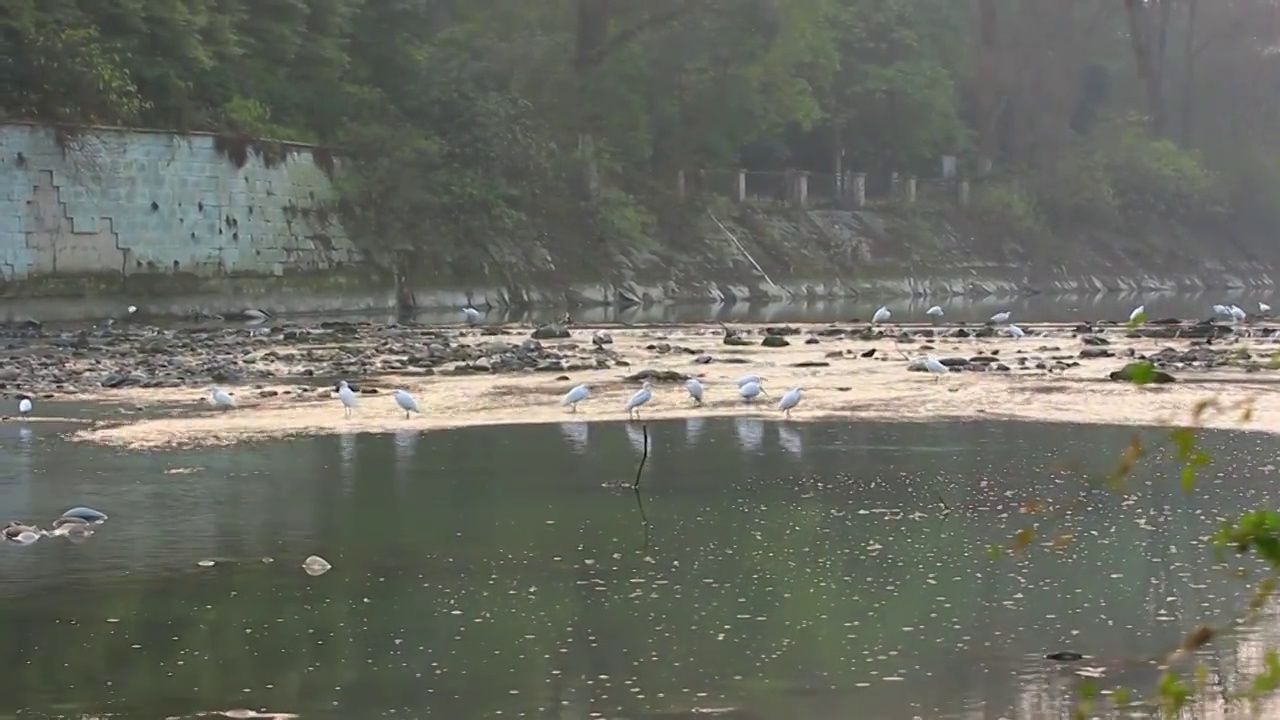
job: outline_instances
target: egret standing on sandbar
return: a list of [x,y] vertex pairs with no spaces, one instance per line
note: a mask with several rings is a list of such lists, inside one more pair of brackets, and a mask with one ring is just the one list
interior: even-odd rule
[[26,395],[22,395],[18,407],[20,416],[25,420],[29,418],[33,409],[33,403],[30,397]]
[[1243,322],[1246,320],[1247,314],[1239,307],[1233,304],[1228,307],[1228,309],[1232,317],[1235,322]]
[[950,369],[935,356],[929,355],[924,360],[924,366],[926,370],[935,376],[935,383],[944,375],[950,373]]
[[1145,305],[1140,305],[1131,312],[1129,316],[1129,323],[1136,323],[1141,321],[1145,321]]
[[482,314],[472,306],[463,307],[463,312],[469,325],[476,325],[480,323],[482,319]]
[[410,419],[410,412],[420,413],[416,400],[411,394],[401,389],[396,389],[393,394],[395,401],[400,408],[405,411],[406,419]]
[[685,386],[691,398],[700,406],[703,402],[704,392],[702,384],[695,378],[691,378],[686,382]]
[[945,314],[943,310],[939,305],[934,305],[927,310],[925,314],[932,317],[941,317]]
[[577,404],[587,399],[589,395],[588,385],[581,384],[574,387],[563,396],[561,403],[562,406],[569,406],[572,412],[577,412]]
[[751,381],[740,386],[739,394],[748,405],[754,399],[760,395],[765,393],[759,381]]
[[341,401],[344,406],[344,413],[346,417],[350,417],[356,405],[357,399],[356,393],[350,387],[347,381],[343,380],[338,383],[338,394]]
[[1025,336],[1025,332],[1018,326],[1014,324],[1010,324],[1006,329],[1007,333],[1014,339],[1019,339]]
[[737,380],[737,385],[741,388],[750,383],[762,384],[762,378],[758,375],[751,374],[753,375],[747,375],[742,377]]
[[991,316],[990,321],[995,324],[1002,324],[1008,322],[1011,317],[1011,313],[1008,311],[1002,311]]
[[1263,314],[1269,313],[1271,310],[1271,306],[1263,302],[1258,303],[1260,313]]
[[640,390],[633,395],[627,402],[625,406],[630,419],[637,419],[639,415],[638,409],[652,398],[651,385],[650,381],[645,381]]
[[802,389],[798,386],[789,390],[781,399],[778,405],[778,409],[783,411],[785,417],[789,418],[791,410],[799,404],[802,399]]
[[891,317],[891,313],[886,306],[880,306],[875,312],[872,317],[872,324],[876,324],[885,323],[889,321]]
[[215,406],[225,409],[223,410],[237,408],[237,403],[233,397],[225,391],[217,387],[213,387],[211,391],[211,401]]

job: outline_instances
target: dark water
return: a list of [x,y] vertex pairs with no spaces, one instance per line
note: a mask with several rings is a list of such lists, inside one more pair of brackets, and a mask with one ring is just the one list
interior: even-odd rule
[[[682,304],[574,309],[571,315],[576,322],[688,323],[717,321],[730,322],[848,322],[853,319],[868,320],[881,305],[888,307],[897,322],[928,322],[932,319],[924,313],[935,304],[944,309],[943,322],[985,322],[996,312],[1011,311],[1015,322],[1063,323],[1090,320],[1126,321],[1134,308],[1143,303],[1150,318],[1206,318],[1211,316],[1213,304],[1236,303],[1250,314],[1257,313],[1259,300],[1280,308],[1280,303],[1262,293],[1197,295],[1109,293],[1089,296],[1040,296],[926,299],[895,297],[869,297],[854,301],[801,301],[770,303],[738,303],[731,305]],[[553,321],[563,316],[564,309],[541,308],[532,310],[492,310],[486,316],[486,322]],[[460,310],[425,310],[414,317],[418,322],[457,323],[463,319]]]
[[[8,652],[0,656],[0,717],[80,717],[85,714],[151,719],[244,707],[318,718],[683,718],[695,708],[742,708],[739,718],[1056,718],[1074,680],[1069,667],[1041,659],[1045,652],[1069,648],[1097,656],[1110,682],[1149,687],[1156,674],[1137,661],[1175,646],[1182,631],[1241,606],[1245,586],[1212,565],[1203,540],[1223,517],[1274,499],[1276,439],[1253,434],[1205,434],[1213,464],[1190,497],[1179,491],[1174,465],[1158,453],[1135,474],[1129,497],[1082,489],[1077,473],[1110,470],[1132,434],[1128,429],[1030,424],[786,424],[750,419],[707,419],[651,424],[653,447],[643,481],[648,540],[632,493],[602,486],[632,477],[641,439],[636,428],[620,424],[486,428],[419,434],[335,436],[257,444],[238,449],[138,454],[67,444],[47,425],[0,424],[0,507],[6,517],[46,522],[71,504],[92,504],[112,516],[85,545],[46,539],[30,547],[0,546],[0,609]],[[1038,546],[1024,558],[989,555],[1029,521],[1018,509],[1028,499],[1088,499],[1049,534],[1072,532],[1079,540],[1061,554]],[[1223,641],[1204,652],[1214,676],[1231,677],[1257,639],[1277,639],[1267,625]],[[330,560],[332,571],[310,578],[299,566],[310,553]],[[941,518],[938,496],[957,509]]]
[[[1031,296],[1000,298],[956,298],[925,300],[898,296],[847,301],[710,304],[688,303],[642,306],[574,308],[570,315],[576,323],[673,323],[740,322],[799,323],[867,321],[882,304],[891,310],[893,322],[926,323],[932,319],[924,313],[935,303],[944,309],[943,322],[985,322],[996,312],[1011,311],[1015,323],[1063,323],[1096,320],[1126,321],[1134,307],[1144,303],[1150,318],[1206,318],[1211,315],[1213,304],[1236,303],[1252,315],[1258,311],[1259,300],[1280,308],[1280,301],[1261,293],[1245,294],[1240,293],[1192,295],[1110,293],[1090,296]],[[460,309],[425,309],[409,318],[399,318],[392,312],[281,316],[276,321],[290,320],[305,323],[331,319],[360,320],[389,323],[405,319],[432,324],[461,324],[465,319]],[[543,307],[528,309],[483,309],[485,324],[560,321],[566,308]],[[169,319],[143,317],[143,321],[169,326],[198,324]],[[69,329],[81,323],[46,323],[48,329]],[[123,303],[114,313],[117,320],[127,318]],[[243,322],[227,321],[237,326]]]

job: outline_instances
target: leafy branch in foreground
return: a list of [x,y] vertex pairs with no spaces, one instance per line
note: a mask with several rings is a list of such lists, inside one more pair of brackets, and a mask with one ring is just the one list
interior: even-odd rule
[[[1228,549],[1238,556],[1253,554],[1266,564],[1266,573],[1257,586],[1244,614],[1219,625],[1203,624],[1186,633],[1177,645],[1157,659],[1164,670],[1149,702],[1143,703],[1131,688],[1112,688],[1108,703],[1116,709],[1152,704],[1169,716],[1175,715],[1207,688],[1208,667],[1197,662],[1190,682],[1174,667],[1224,633],[1256,621],[1280,585],[1280,512],[1263,508],[1244,513],[1234,521],[1225,523],[1212,539],[1218,560],[1225,561]],[[1180,466],[1180,485],[1183,492],[1192,493],[1200,469],[1212,464],[1212,457],[1199,446],[1197,431],[1208,413],[1235,413],[1238,424],[1249,423],[1253,417],[1252,400],[1227,405],[1210,397],[1193,405],[1190,424],[1170,430],[1158,447],[1170,448]],[[1024,504],[1023,512],[1039,517],[1039,522],[1015,531],[1008,549],[1021,553],[1085,502],[1082,497],[1055,507],[1039,499]],[[1153,454],[1140,432],[1134,433],[1114,469],[1102,476],[1080,473],[1090,488],[1102,487],[1121,494],[1128,493],[1127,479],[1144,459]],[[1255,702],[1280,688],[1280,653],[1271,648],[1264,656],[1262,670],[1253,677],[1247,689],[1237,693],[1238,698]],[[1079,685],[1074,717],[1082,720],[1097,711],[1103,693],[1094,679],[1084,679]],[[1158,370],[1148,360],[1128,365],[1125,372],[1130,383],[1142,386],[1156,381]],[[1075,536],[1063,531],[1046,545],[1057,551],[1069,546]],[[1236,576],[1246,577],[1250,574],[1246,569],[1236,569]],[[1222,689],[1223,700],[1232,699],[1226,688]],[[990,549],[997,555],[1004,551],[999,547]],[[1137,318],[1132,324],[1140,324],[1143,318]]]

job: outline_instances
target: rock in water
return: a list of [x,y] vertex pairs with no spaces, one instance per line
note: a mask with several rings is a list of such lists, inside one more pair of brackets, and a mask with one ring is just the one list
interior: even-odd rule
[[91,523],[105,521],[108,516],[101,512],[88,507],[78,506],[65,511],[62,515],[62,517],[78,518]]
[[331,564],[319,556],[313,555],[305,559],[302,566],[307,575],[316,576],[322,575],[327,572],[332,568]]

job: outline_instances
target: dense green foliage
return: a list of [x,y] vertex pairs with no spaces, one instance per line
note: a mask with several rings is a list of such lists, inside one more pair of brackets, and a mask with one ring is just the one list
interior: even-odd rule
[[1085,223],[1116,230],[1143,229],[1155,221],[1216,222],[1226,209],[1261,227],[1280,220],[1279,144],[1267,123],[1280,112],[1280,98],[1264,90],[1280,79],[1280,63],[1269,49],[1275,21],[1270,0],[1192,1],[1030,0],[1013,4],[946,0],[572,0],[542,5],[495,0],[0,0],[0,109],[8,116],[66,123],[101,123],[204,130],[323,143],[345,148],[350,158],[343,181],[355,234],[386,249],[427,247],[450,261],[474,252],[478,237],[537,238],[566,233],[607,243],[638,241],[662,214],[678,168],[861,169],[880,187],[891,171],[934,177],[942,154],[957,154],[970,174],[989,158],[998,180],[974,190],[979,214],[1012,233],[1050,232]]

